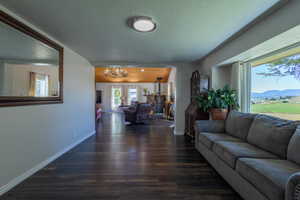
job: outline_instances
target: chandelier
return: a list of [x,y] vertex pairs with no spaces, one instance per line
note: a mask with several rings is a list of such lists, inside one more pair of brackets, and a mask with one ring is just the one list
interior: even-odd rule
[[124,69],[120,67],[108,67],[110,68],[106,68],[104,72],[105,76],[108,76],[114,78],[123,78],[128,76],[128,74],[127,70]]

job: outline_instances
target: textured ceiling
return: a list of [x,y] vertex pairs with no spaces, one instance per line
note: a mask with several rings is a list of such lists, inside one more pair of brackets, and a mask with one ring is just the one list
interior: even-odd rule
[[[76,51],[94,64],[106,62],[136,62],[151,63],[184,62],[196,60],[207,54],[217,46],[276,3],[279,0],[22,0],[0,0],[0,4],[15,12],[50,34]],[[126,25],[126,21],[130,16],[144,15],[152,17],[158,23],[158,29],[152,33],[141,33],[133,31]]]
[[101,67],[97,67],[95,72],[96,76],[96,82],[107,82],[122,83],[120,82],[137,83],[155,82],[157,81],[157,77],[162,77],[162,81],[160,82],[167,82],[170,74],[171,68],[143,68],[143,72],[141,68],[133,68],[127,67],[129,68],[122,68],[128,71],[128,76],[124,78],[113,78],[106,76],[105,77],[104,71],[106,68]]

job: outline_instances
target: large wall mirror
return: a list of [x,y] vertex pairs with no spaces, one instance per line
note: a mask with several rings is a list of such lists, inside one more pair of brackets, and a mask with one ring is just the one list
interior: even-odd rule
[[37,32],[0,10],[0,106],[14,106],[40,104],[61,103],[63,102],[63,49],[62,47],[41,34]]

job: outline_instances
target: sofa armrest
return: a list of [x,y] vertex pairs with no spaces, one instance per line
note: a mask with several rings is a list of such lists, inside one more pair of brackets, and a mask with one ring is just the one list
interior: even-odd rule
[[136,112],[136,110],[134,109],[126,108],[128,109],[124,109],[123,112],[126,114],[135,114]]
[[289,179],[287,185],[286,184],[285,200],[300,200],[300,172],[293,174]]
[[199,120],[195,122],[195,129],[196,133],[202,132],[219,133],[224,133],[225,131],[225,121],[223,120]]

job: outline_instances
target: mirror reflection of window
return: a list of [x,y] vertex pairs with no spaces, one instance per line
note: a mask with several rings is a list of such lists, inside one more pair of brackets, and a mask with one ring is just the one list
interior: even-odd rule
[[45,75],[37,74],[36,79],[36,87],[35,96],[38,97],[44,97],[48,96],[49,92],[48,93],[49,89],[49,82],[48,82],[49,80],[48,75]]
[[8,63],[3,62],[2,67],[0,62],[0,96],[18,96],[27,97],[25,96],[34,97],[55,97],[59,96],[59,79],[58,66],[49,64],[41,66],[34,63],[18,64],[7,62]]
[[30,96],[41,97],[45,97],[49,96],[49,75],[41,74],[33,72],[30,72],[30,90],[29,94]]

